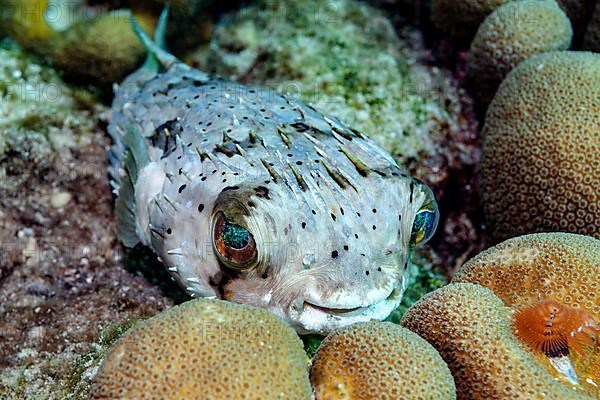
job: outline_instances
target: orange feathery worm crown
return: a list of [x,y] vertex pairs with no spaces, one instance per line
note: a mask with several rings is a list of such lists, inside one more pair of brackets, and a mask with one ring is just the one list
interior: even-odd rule
[[568,356],[572,350],[582,356],[585,354],[584,345],[593,345],[600,330],[600,326],[590,313],[583,310],[568,307],[554,300],[545,300],[519,310],[515,314],[515,326],[517,336],[529,346],[551,358],[555,357]]

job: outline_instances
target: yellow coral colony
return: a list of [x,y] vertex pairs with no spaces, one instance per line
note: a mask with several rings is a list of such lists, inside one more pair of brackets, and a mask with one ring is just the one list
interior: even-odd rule
[[[566,233],[540,233],[510,239],[483,252],[466,263],[453,277],[453,283],[467,282],[481,285],[490,289],[509,306],[517,310],[516,327],[523,326],[520,320],[524,312],[537,313],[539,319],[529,325],[529,329],[535,329],[535,324],[546,318],[550,318],[552,308],[557,309],[553,313],[550,333],[568,335],[565,339],[567,346],[560,349],[564,352],[568,348],[580,384],[590,391],[600,383],[600,348],[595,339],[600,319],[600,241],[591,237]],[[528,333],[522,328],[517,330],[517,334],[531,347],[532,342]],[[539,308],[545,303],[554,303],[554,307]],[[563,314],[570,314],[570,318],[565,319]]]
[[480,26],[470,47],[468,70],[468,78],[475,94],[483,106],[488,106],[498,86],[508,73],[521,62],[525,60],[534,54],[555,50],[566,50],[571,45],[572,33],[571,24],[567,16],[560,8],[555,0],[535,1],[535,13],[526,13],[518,8],[525,8],[528,4],[517,2],[511,2],[504,4],[491,13]]
[[600,128],[598,124],[600,108],[600,55],[589,52],[574,52],[562,51],[535,55],[517,66],[502,83],[488,109],[483,130],[483,146],[481,166],[481,183],[484,211],[493,236],[498,240],[532,232],[564,231],[600,237]]
[[193,300],[162,313],[141,324],[119,340],[108,354],[97,376],[93,394],[94,399],[179,399],[184,400],[256,399],[307,400],[311,398],[311,390],[308,375],[308,363],[301,341],[292,328],[266,310],[219,300]]
[[592,400],[596,398],[580,390],[576,390],[559,380],[553,370],[545,365],[538,356],[515,335],[513,310],[488,289],[471,283],[455,283],[437,290],[425,296],[411,307],[401,322],[403,326],[415,332],[424,338],[436,348],[447,363],[455,379],[457,391],[457,398],[468,400]]
[[376,400],[393,400],[397,399],[410,400],[450,400],[456,398],[454,381],[447,366],[435,349],[423,339],[411,331],[389,322],[369,322],[355,324],[332,333],[322,343],[315,356],[311,370],[311,379],[314,389],[316,400]]

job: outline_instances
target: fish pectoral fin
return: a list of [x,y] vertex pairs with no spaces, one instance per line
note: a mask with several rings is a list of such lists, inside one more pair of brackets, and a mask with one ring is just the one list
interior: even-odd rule
[[128,127],[123,139],[126,150],[126,155],[124,161],[124,169],[125,173],[121,180],[118,197],[115,206],[115,211],[117,222],[117,231],[119,238],[126,247],[134,247],[140,240],[136,228],[135,183],[137,182],[139,171],[147,165],[150,161],[147,146],[144,138],[137,128],[133,127]]

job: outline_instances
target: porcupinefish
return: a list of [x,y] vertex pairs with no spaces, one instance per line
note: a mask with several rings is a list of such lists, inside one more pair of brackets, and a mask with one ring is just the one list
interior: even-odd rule
[[110,156],[119,235],[124,245],[132,247],[140,243],[153,249],[172,276],[192,297],[220,298],[265,308],[285,319],[301,333],[326,333],[333,329],[361,321],[386,318],[398,305],[407,283],[409,248],[427,241],[435,231],[439,213],[430,188],[403,172],[389,155],[360,132],[302,102],[266,88],[243,85],[190,68],[163,49],[166,12],[162,14],[153,41],[132,21],[136,32],[148,50],[147,63],[117,87],[108,130],[113,139]]

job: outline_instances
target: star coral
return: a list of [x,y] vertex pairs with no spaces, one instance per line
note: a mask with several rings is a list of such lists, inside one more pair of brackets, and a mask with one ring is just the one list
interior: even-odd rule
[[573,52],[565,51],[544,53],[533,56],[516,67],[502,83],[488,109],[482,134],[484,138],[481,166],[481,182],[484,211],[493,236],[499,240],[527,233],[550,231],[564,231],[600,237],[600,220],[597,216],[600,209],[600,129],[598,123],[600,104],[600,55],[588,52]]
[[454,382],[448,368],[436,350],[422,338],[410,331],[389,322],[368,322],[355,324],[332,333],[323,341],[313,361],[311,372],[311,379],[317,400],[338,399],[342,400],[359,399],[391,399],[417,400],[456,399]]
[[143,398],[178,399],[268,399],[303,400],[312,398],[307,369],[307,360],[300,340],[292,328],[266,310],[218,300],[192,300],[158,315],[140,324],[120,339],[109,353],[98,374],[93,394],[95,399],[139,399]]
[[479,99],[485,106],[489,104],[498,86],[508,73],[521,62],[525,60],[534,54],[555,50],[565,50],[571,45],[572,31],[570,21],[554,0],[536,1],[534,13],[526,13],[523,9],[532,2],[511,2],[502,5],[491,13],[479,27],[470,48],[468,77]]
[[484,286],[491,290],[507,304],[518,307],[526,306],[547,298],[553,298],[572,308],[585,310],[600,318],[600,240],[581,235],[565,233],[538,233],[512,238],[484,251],[464,264],[454,275],[452,283],[470,282]]
[[447,363],[455,379],[458,399],[496,400],[507,399],[530,400],[534,399],[557,400],[571,399],[576,400],[592,400],[591,394],[587,395],[582,387],[574,390],[563,381],[558,381],[555,373],[514,334],[514,317],[511,308],[506,305],[490,290],[481,286],[469,283],[452,283],[425,296],[411,307],[402,321],[402,325],[423,337],[436,348]]

